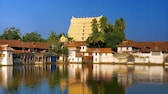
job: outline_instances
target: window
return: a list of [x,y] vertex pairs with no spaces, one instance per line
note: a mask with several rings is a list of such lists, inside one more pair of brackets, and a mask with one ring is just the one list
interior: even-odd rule
[[84,40],[84,37],[82,37],[82,40]]
[[84,47],[83,48],[84,50]]
[[97,55],[97,53],[94,54]]

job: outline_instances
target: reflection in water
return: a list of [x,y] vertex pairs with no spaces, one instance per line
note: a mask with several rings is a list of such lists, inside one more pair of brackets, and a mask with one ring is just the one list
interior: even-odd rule
[[115,94],[125,94],[126,91],[129,87],[139,83],[152,83],[156,84],[161,83],[159,84],[167,83],[168,81],[168,68],[161,66],[154,66],[132,65],[120,65],[98,64],[89,64],[91,65],[73,64],[66,65],[60,64],[62,65],[47,65],[15,66],[4,66],[0,68],[0,94],[13,93],[27,94],[32,93],[49,93],[74,94],[111,94],[112,92]]

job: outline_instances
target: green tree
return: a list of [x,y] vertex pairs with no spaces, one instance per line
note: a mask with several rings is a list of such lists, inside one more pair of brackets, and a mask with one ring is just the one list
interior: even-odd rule
[[115,21],[114,26],[113,28],[114,32],[118,33],[116,34],[120,36],[121,40],[125,39],[125,35],[124,30],[126,29],[126,25],[124,19],[123,18],[119,18],[119,19]]
[[92,22],[92,34],[88,37],[87,41],[90,45],[92,47],[97,48],[98,47],[99,48],[104,46],[105,38],[104,37],[104,33],[100,31],[99,33],[98,28],[98,24],[96,19],[93,19]]
[[11,28],[6,28],[3,33],[0,37],[0,39],[13,40],[17,40],[21,38],[20,36],[21,34],[20,35],[20,30],[14,27],[9,27]]
[[124,19],[122,18],[117,19],[114,23],[114,25],[108,23],[108,21],[106,17],[102,17],[99,21],[99,24],[98,24],[96,19],[93,19],[92,22],[92,34],[88,37],[87,41],[90,45],[92,47],[108,47],[114,49],[112,50],[116,50],[118,44],[124,40],[125,39],[125,35],[124,31],[126,27],[126,25]]
[[117,50],[117,48],[116,50],[117,46],[121,41],[121,40],[118,35],[114,32],[109,32],[111,33],[106,33],[105,36],[105,41],[107,49],[108,48],[112,48],[115,52]]
[[96,19],[93,19],[91,23],[93,24],[91,24],[92,28],[92,32],[94,33],[97,33],[98,31],[98,24]]
[[124,40],[125,39],[125,35],[124,31],[126,27],[126,26],[125,22],[123,18],[120,18],[116,20],[114,24],[115,25],[110,25],[109,23],[108,31],[110,32],[105,33],[105,39],[106,47],[109,47],[116,51],[118,49],[116,49],[118,44]]
[[101,19],[100,17],[99,24],[100,31],[105,33],[106,32],[107,34],[108,30],[109,24],[107,19],[104,15]]
[[59,41],[59,36],[55,33],[57,32],[51,31],[47,40],[47,41],[52,47],[51,51],[54,52],[58,52],[60,48]]
[[36,32],[32,32],[30,33],[26,33],[22,38],[23,41],[28,42],[41,42],[45,40],[41,38],[41,35]]

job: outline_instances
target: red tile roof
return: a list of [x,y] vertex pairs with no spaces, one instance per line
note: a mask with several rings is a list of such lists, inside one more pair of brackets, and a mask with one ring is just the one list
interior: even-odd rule
[[106,53],[113,53],[113,52],[111,48],[88,48],[86,52],[93,52]]
[[141,49],[143,51],[151,50],[154,51],[167,51],[168,53],[168,42],[137,42],[129,40],[124,40],[123,42],[118,45],[118,47],[133,47]]
[[18,47],[23,48],[21,47],[26,48],[32,48],[45,49],[49,49],[50,48],[48,44],[44,42],[23,42],[19,40],[0,40],[0,45],[7,44],[10,46],[8,47]]
[[65,46],[70,47],[77,47],[84,46],[88,46],[88,44],[84,41],[74,41],[67,43],[67,45]]

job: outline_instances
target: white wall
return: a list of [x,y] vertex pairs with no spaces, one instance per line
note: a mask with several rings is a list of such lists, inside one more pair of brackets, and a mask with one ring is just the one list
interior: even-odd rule
[[94,52],[93,54],[92,52],[93,59],[93,63],[99,63],[100,61],[100,53],[98,53]]
[[86,52],[87,48],[86,46],[81,46],[80,49],[81,47],[80,52]]
[[100,57],[101,59],[100,58],[101,61],[99,62],[104,62],[105,63],[109,62],[113,62],[113,54],[111,53],[102,53]]
[[150,55],[149,60],[151,63],[162,64],[163,64],[164,59],[163,56],[162,52],[158,52],[161,54],[157,55],[153,55],[152,53],[154,52],[151,52]]
[[[137,62],[142,63],[147,63],[148,62],[156,64],[163,64],[164,58],[164,56],[162,52],[157,52],[161,54],[155,55],[151,54],[154,52],[146,53],[142,53],[138,52],[140,53],[133,53],[133,55],[140,56],[135,58],[135,62],[139,63]],[[147,58],[145,60],[141,57]],[[140,62],[143,61],[145,62]]]
[[133,50],[132,47],[117,47],[117,51],[118,53],[122,53],[124,51],[132,51]]
[[0,57],[0,64],[3,65],[13,65],[13,53],[9,51],[1,51],[0,54],[4,54],[4,57]]

